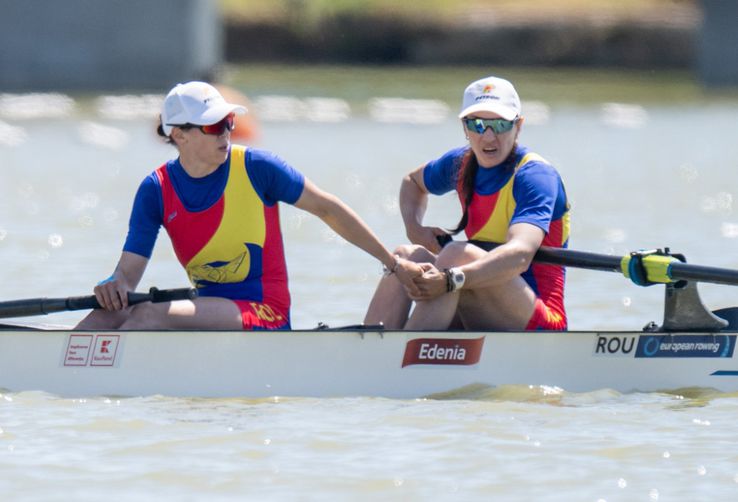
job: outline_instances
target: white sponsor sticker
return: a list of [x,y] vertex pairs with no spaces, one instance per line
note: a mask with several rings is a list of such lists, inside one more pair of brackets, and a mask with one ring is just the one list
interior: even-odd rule
[[64,366],[86,366],[88,362],[93,340],[93,335],[70,335],[64,359]]
[[119,335],[97,335],[95,338],[95,343],[90,364],[90,366],[114,366],[119,342]]

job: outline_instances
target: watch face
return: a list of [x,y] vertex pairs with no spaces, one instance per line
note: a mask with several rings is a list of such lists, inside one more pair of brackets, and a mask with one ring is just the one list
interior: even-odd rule
[[454,281],[457,283],[459,283],[463,281],[464,279],[464,274],[462,273],[458,273],[454,275]]

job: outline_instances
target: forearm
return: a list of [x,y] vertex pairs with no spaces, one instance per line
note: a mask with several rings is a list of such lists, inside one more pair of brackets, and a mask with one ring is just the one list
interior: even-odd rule
[[123,251],[120,259],[111,277],[124,284],[132,290],[136,288],[140,282],[148,262],[148,259],[135,253]]
[[325,194],[326,200],[324,210],[317,214],[329,227],[346,240],[376,258],[391,270],[395,264],[395,257],[384,246],[373,232],[355,212],[338,198],[330,194]]
[[107,279],[97,284],[94,289],[95,294],[101,306],[108,311],[119,310],[127,307],[127,293],[135,290],[142,277],[149,259],[136,254],[124,251],[112,275]]
[[399,203],[400,211],[405,227],[408,238],[412,241],[414,232],[422,227],[423,219],[426,212],[428,201],[428,194],[421,189],[409,174],[403,179],[400,190]]
[[466,277],[464,288],[474,289],[481,288],[488,288],[507,283],[523,273],[528,269],[535,253],[535,249],[531,250],[530,247],[513,241],[499,246],[487,253],[484,257],[459,267],[464,273]]

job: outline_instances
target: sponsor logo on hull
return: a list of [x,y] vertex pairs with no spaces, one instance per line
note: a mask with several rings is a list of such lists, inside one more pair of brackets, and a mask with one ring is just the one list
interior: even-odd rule
[[638,344],[635,355],[636,358],[732,358],[736,340],[736,335],[641,335]]
[[682,335],[660,334],[636,335],[607,335],[599,334],[595,340],[594,355],[599,356],[623,356],[639,358],[729,358],[733,357],[736,341],[736,335]]
[[413,365],[458,365],[467,366],[477,364],[480,359],[484,341],[484,337],[473,339],[420,338],[407,341],[402,367]]
[[632,356],[635,348],[638,335],[606,335],[598,334],[596,339],[594,353],[595,355],[618,356]]
[[91,335],[70,335],[69,337],[64,360],[64,366],[86,366],[89,361],[89,354],[92,346],[93,336]]
[[91,335],[71,334],[69,337],[63,360],[63,366],[70,366],[74,367],[85,366],[115,366],[120,339],[120,335]]

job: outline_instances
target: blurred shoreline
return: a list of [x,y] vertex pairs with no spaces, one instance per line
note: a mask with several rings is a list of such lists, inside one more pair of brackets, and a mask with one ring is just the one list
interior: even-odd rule
[[316,14],[310,11],[309,2],[289,1],[281,14],[244,16],[233,10],[224,10],[226,61],[230,63],[258,62],[295,63],[422,65],[475,65],[618,68],[659,70],[666,69],[692,69],[696,64],[699,31],[703,15],[695,2],[645,2],[643,7],[627,9],[597,5],[587,8],[566,8],[570,2],[523,3],[517,7],[507,2],[479,2],[446,14],[429,9],[422,13],[393,9],[348,9]]

